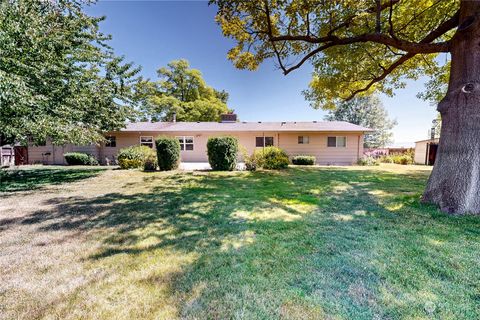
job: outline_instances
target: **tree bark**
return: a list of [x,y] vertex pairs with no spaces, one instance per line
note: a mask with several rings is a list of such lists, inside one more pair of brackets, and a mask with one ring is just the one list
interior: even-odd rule
[[442,126],[440,140],[435,164],[422,199],[424,202],[433,203],[439,206],[443,211],[454,214],[475,214],[480,215],[480,1],[473,0],[462,0],[460,6],[460,23],[457,31],[451,42],[451,53],[452,57],[449,84],[446,96],[439,104],[437,109],[442,114]]

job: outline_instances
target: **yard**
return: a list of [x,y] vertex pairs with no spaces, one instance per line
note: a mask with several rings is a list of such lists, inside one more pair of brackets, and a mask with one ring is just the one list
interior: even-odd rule
[[380,167],[301,167],[279,172],[197,172],[149,173],[129,171],[49,167],[30,168],[2,178],[0,200],[0,319],[58,318],[133,319],[324,319],[409,319],[413,318],[476,319],[480,318],[480,219],[476,217],[451,217],[418,202],[430,171],[428,167],[384,165]]

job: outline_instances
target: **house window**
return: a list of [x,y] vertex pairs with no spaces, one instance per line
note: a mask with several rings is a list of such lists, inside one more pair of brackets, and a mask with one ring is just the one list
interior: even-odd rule
[[327,147],[346,147],[346,137],[344,136],[339,136],[335,137],[328,137]]
[[309,144],[309,136],[298,136],[298,144]]
[[116,147],[116,137],[114,136],[108,136],[104,138],[106,138],[105,148],[106,147]]
[[194,149],[194,140],[193,136],[179,136],[175,138],[177,138],[180,144],[180,147],[182,151],[193,151]]
[[140,145],[147,146],[151,148],[153,148],[153,136],[141,136],[140,139]]
[[256,137],[256,147],[262,147],[273,146],[274,144],[274,138],[272,137]]

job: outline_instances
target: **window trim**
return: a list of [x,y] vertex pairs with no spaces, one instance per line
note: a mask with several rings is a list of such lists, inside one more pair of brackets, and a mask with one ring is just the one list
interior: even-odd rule
[[[105,147],[110,148],[116,148],[116,136],[112,135],[108,135],[110,136],[106,136],[105,138],[107,141],[105,143]],[[114,145],[113,146],[111,145],[112,141],[112,140],[109,139],[113,138]]]
[[[347,146],[347,136],[327,136],[327,148],[346,148]],[[335,138],[335,146],[329,146],[328,143],[328,139],[330,138]],[[338,138],[345,138],[345,145],[343,146],[339,146],[338,142]]]
[[[275,146],[275,137],[273,136],[255,136],[255,147],[258,148],[262,148],[270,146]],[[267,146],[265,142],[267,137],[272,139],[272,144]],[[257,140],[258,138],[262,139],[263,143],[263,145],[261,146],[257,146]]]
[[[309,144],[310,138],[310,136],[302,135],[301,135],[297,137],[297,144]],[[300,137],[301,139],[302,142],[300,142]],[[305,139],[306,137],[306,141],[305,143]]]
[[[194,151],[195,149],[195,140],[194,136],[175,136],[176,139],[179,140],[180,146],[180,150],[183,151]],[[186,147],[188,145],[192,145],[192,149],[191,150],[187,150]],[[191,138],[192,142],[190,143],[186,143],[187,138]],[[183,142],[180,141],[181,138]]]
[[[153,136],[140,136],[139,140],[140,144],[140,145],[149,147],[153,149],[154,145],[154,141]],[[151,142],[142,142],[142,138],[150,138],[151,140]]]

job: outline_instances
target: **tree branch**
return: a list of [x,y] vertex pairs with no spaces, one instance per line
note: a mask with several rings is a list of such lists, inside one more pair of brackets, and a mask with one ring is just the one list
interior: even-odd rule
[[377,33],[381,33],[381,0],[376,0],[376,25],[375,32]]
[[417,53],[422,53],[426,54],[430,53],[449,52],[449,42],[432,43],[428,42],[412,42],[400,39],[395,39],[384,34],[370,33],[366,33],[354,37],[344,38],[339,38],[335,36],[330,36],[318,38],[304,35],[287,35],[270,37],[270,42],[285,41],[302,41],[314,44],[323,43],[330,43],[332,46],[366,42],[373,42],[390,46],[406,52]]
[[[306,54],[299,62],[290,68],[286,68],[282,62],[281,67],[285,75],[297,69],[302,65],[310,58],[316,54],[331,47],[356,43],[367,42],[372,42],[384,44],[391,50],[391,47],[407,52],[407,54],[401,57],[400,59],[411,54],[415,55],[422,53],[427,53],[450,52],[450,42],[430,43],[458,25],[459,17],[459,11],[453,16],[444,22],[426,36],[420,42],[416,43],[391,38],[382,34],[366,34],[355,37],[341,39],[335,36],[328,36],[320,38],[315,38],[304,36],[284,36],[274,37],[274,41],[301,40],[307,38],[308,42],[318,43],[324,43],[319,47]],[[281,57],[276,53],[279,60],[281,61]],[[390,69],[386,68],[387,72]]]
[[[376,83],[380,82],[384,79],[398,67],[410,59],[414,57],[417,53],[408,53],[394,62],[389,68],[383,69],[383,73],[379,76],[374,78],[363,88],[355,91],[346,99],[347,101],[352,99],[359,93],[367,91]],[[459,11],[453,17],[443,23],[433,31],[426,36],[421,42],[430,42],[434,40],[442,35],[452,29],[451,25],[458,25],[459,17]]]

